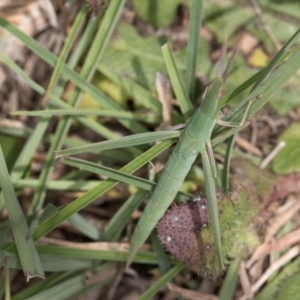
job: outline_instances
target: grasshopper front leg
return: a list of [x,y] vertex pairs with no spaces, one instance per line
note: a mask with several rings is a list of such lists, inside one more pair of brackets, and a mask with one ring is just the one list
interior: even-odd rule
[[[228,127],[238,128],[243,127],[244,124],[247,118],[247,115],[250,108],[253,102],[263,97],[263,95],[261,94],[259,94],[248,102],[247,106],[242,119],[239,123],[223,121],[224,120],[216,120],[216,123],[223,126]],[[213,172],[214,177],[216,177],[217,176],[216,167],[213,154],[212,146],[210,141],[208,141],[207,144],[207,150],[209,157],[211,165]]]

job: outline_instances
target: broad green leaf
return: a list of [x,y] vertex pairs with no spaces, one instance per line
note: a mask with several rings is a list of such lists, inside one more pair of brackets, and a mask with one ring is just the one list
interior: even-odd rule
[[300,136],[300,123],[295,123],[285,130],[285,132],[278,138],[278,142],[283,140],[287,145],[282,149],[281,149],[274,159],[272,167],[274,171],[278,174],[286,174],[295,172],[300,170],[300,150],[299,146]]
[[[99,67],[105,66],[111,68],[121,74],[125,74],[129,77],[138,82],[141,86],[155,92],[154,80],[156,73],[159,72],[166,73],[160,48],[162,43],[161,39],[154,37],[150,37],[146,39],[141,38],[135,30],[134,28],[127,24],[119,24],[116,36],[108,46],[103,56],[103,59],[100,63]],[[183,62],[180,68],[184,68]]]
[[[259,0],[259,4],[264,12],[270,10],[270,11],[274,11],[274,15],[275,14],[279,13],[280,15],[284,14],[287,16],[291,16],[297,19],[300,19],[299,3],[296,1],[277,1],[263,0]],[[289,19],[287,19],[288,23]]]
[[234,36],[237,29],[244,26],[256,16],[252,8],[248,6],[240,6],[235,3],[231,3],[228,1],[204,1],[204,25],[213,32],[219,43],[221,43],[226,35],[230,37]]
[[[206,16],[205,23],[217,36],[220,42],[221,42],[225,35],[230,35],[231,30],[235,31],[237,27],[244,26],[256,37],[260,39],[264,47],[274,52],[274,45],[256,16],[251,7],[245,7],[241,2],[237,5],[232,6],[227,2],[223,4],[204,1],[204,7],[205,11],[204,15]],[[289,22],[286,18],[278,18],[278,13],[283,14],[285,10],[287,13],[300,18],[299,10],[295,8],[297,5],[292,3],[278,2],[274,2],[267,0],[258,2],[263,10],[263,17],[266,23],[277,38],[280,43],[286,42],[293,33],[298,29],[298,24]],[[278,114],[283,115],[292,109],[299,105],[299,97],[296,96],[299,94],[299,82],[298,77],[294,76],[279,92],[274,95],[270,102],[276,110]],[[246,66],[245,59],[237,58],[235,62],[227,83],[224,90],[230,92],[238,83],[241,83],[252,74],[255,70]],[[226,19],[234,20],[237,24],[225,21]],[[234,14],[239,17],[230,18],[230,14]],[[220,9],[220,14],[215,13]]]
[[[123,76],[125,75],[135,81],[141,86],[156,94],[155,80],[157,72],[167,74],[161,51],[161,46],[168,40],[163,37],[153,37],[141,38],[133,27],[127,24],[121,23],[118,27],[114,38],[108,46],[99,65],[99,70],[106,69],[111,69],[118,74]],[[205,72],[212,66],[208,58],[208,51],[209,47],[207,42],[203,40],[198,48],[199,59],[197,59],[197,64],[196,69]],[[185,49],[174,54],[176,64],[180,73],[184,73],[186,66],[186,51]]]
[[300,79],[298,75],[294,75],[277,93],[273,95],[272,99],[270,101],[271,106],[276,110],[277,114],[281,116],[284,115],[288,114],[291,110],[297,107],[299,107],[300,103],[300,97],[299,99],[300,89]]
[[[289,22],[284,18],[280,18],[277,13],[267,10],[263,10],[263,15],[264,21],[267,25],[272,33],[275,37],[280,43],[285,43],[294,32],[299,28],[297,23]],[[260,40],[263,44],[264,48],[270,51],[274,51],[275,47],[273,42],[263,26],[262,27],[260,22],[258,26],[257,19],[247,25],[247,30],[253,35]],[[300,8],[298,7],[297,11]]]

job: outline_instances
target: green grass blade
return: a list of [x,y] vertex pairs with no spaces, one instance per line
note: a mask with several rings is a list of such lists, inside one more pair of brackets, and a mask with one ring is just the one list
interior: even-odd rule
[[40,259],[35,247],[35,245],[32,239],[27,237],[28,232],[29,230],[26,221],[19,203],[14,191],[12,184],[10,180],[8,171],[6,165],[1,146],[0,147],[0,184],[2,191],[3,196],[7,210],[14,238],[16,244],[22,267],[24,274],[28,279],[32,277],[44,277],[44,274]]
[[230,92],[220,100],[220,108],[222,108],[223,107],[233,99],[252,85],[258,80],[262,73],[262,70],[260,71],[249,78],[243,83],[237,87],[237,88]]
[[[110,189],[117,184],[117,181],[111,179],[107,179],[99,184],[99,185],[60,210],[58,213],[48,219],[40,225],[35,232],[33,236],[34,240],[36,240],[40,238],[49,232],[71,216],[85,207],[93,201],[102,194]],[[149,150],[144,153],[127,165],[120,170],[121,171],[128,174],[132,173],[155,157],[160,153],[169,147],[172,143],[172,141],[164,141],[157,145],[156,145]]]
[[155,294],[159,292],[162,287],[179,273],[184,267],[182,264],[176,264],[171,270],[165,274],[156,282],[138,299],[141,300],[147,300],[152,298]]
[[90,18],[83,33],[80,37],[76,46],[73,50],[72,55],[68,61],[68,64],[73,70],[78,63],[85,55],[87,50],[87,46],[89,46],[92,42],[95,36],[95,34],[99,26],[99,20],[102,18],[100,16],[96,17]]
[[112,140],[106,141],[101,142],[79,147],[68,149],[63,150],[55,151],[56,157],[57,158],[62,156],[71,155],[89,152],[94,152],[99,153],[100,151],[121,148],[128,147],[138,145],[151,143],[168,139],[178,138],[179,134],[179,131],[161,131],[159,132],[152,132],[133,135],[120,138]]
[[[62,162],[70,166],[76,167],[81,170],[85,170],[96,174],[103,175],[115,180],[137,187],[146,191],[151,191],[156,185],[156,183],[136,176],[124,173],[108,167],[103,166],[83,160],[71,157],[63,157]],[[182,192],[178,192],[178,196],[180,201],[186,201],[193,198],[193,196]],[[57,184],[57,189],[61,189],[61,185],[66,184],[65,189],[67,189],[67,186],[72,184],[72,182],[77,185],[75,181],[67,181],[67,182],[60,184]],[[78,189],[80,186],[80,182],[77,183],[79,184]],[[49,190],[52,186],[48,186]],[[30,180],[25,180],[28,182]],[[33,185],[33,187],[37,185]],[[87,187],[84,188],[87,189]]]
[[95,283],[88,285],[86,283],[86,272],[85,270],[72,276],[70,276],[61,282],[30,297],[26,300],[58,300],[75,299],[78,294],[88,290],[96,286],[101,286],[108,283],[113,277],[116,273],[115,267],[111,264],[106,264],[94,270],[95,272],[94,276],[100,276],[102,273],[103,280],[99,281]]
[[[12,180],[18,179],[22,177],[30,162],[30,160],[43,136],[49,124],[50,119],[49,117],[45,117],[38,123],[34,131],[30,136],[26,144],[23,148],[15,163],[11,173]],[[33,83],[33,82],[17,65],[4,55],[0,51],[0,60],[5,63],[8,67],[18,74],[26,83],[30,82]],[[37,84],[34,83],[34,86],[37,88]]]
[[298,62],[295,60],[299,59],[300,50],[298,45],[298,49],[291,55],[287,61],[286,61],[264,81],[264,83],[260,85],[249,94],[247,98],[240,103],[233,112],[232,112],[226,117],[226,121],[231,121],[233,122],[242,119],[244,112],[249,100],[250,100],[261,94],[263,98],[254,101],[249,110],[248,117],[252,117],[257,111],[261,109],[277,90],[279,90],[284,83],[288,80],[290,76],[295,73],[291,73],[291,70],[296,70],[295,66],[291,64],[299,65],[299,61]]
[[278,62],[280,62],[288,52],[295,44],[297,40],[299,37],[299,29],[295,33],[289,40],[276,55],[272,60],[268,66],[264,69],[255,74],[234,90],[221,99],[221,102],[220,107],[222,107],[226,105],[230,100],[234,98],[253,84],[255,84],[252,89],[253,90],[260,85],[263,80],[267,77],[274,68]]
[[195,90],[195,73],[197,58],[197,54],[200,31],[202,19],[202,10],[203,0],[193,0],[190,10],[189,34],[187,49],[186,76],[186,89],[188,92],[190,99],[194,100],[195,94],[194,96]]
[[[16,111],[9,113],[12,115],[40,116],[86,116],[86,115],[118,118],[122,118],[130,120],[139,120],[148,123],[159,123],[159,118],[140,113],[139,114],[122,111],[109,110],[93,109],[79,109],[73,108],[75,109],[69,108],[71,109],[49,109],[45,110],[27,111]],[[63,103],[58,103],[61,105]]]
[[223,259],[222,252],[221,237],[220,232],[218,212],[216,195],[215,191],[214,178],[211,170],[211,166],[206,151],[202,151],[201,154],[203,166],[203,171],[205,180],[204,185],[205,183],[205,194],[207,198],[208,209],[211,229],[212,229],[213,237],[218,264],[220,269],[224,268],[223,267]]
[[[83,208],[89,204],[103,193],[112,188],[117,182],[117,181],[109,179],[104,181],[84,195],[80,197],[67,206],[63,208],[57,213],[51,217],[38,226],[33,238],[38,239],[46,234],[56,227],[75,213],[79,211]],[[132,173],[167,148],[172,144],[172,141],[165,141],[155,146],[151,149],[146,152],[123,168],[120,170],[126,173]],[[7,250],[15,248],[14,246],[10,246]]]
[[87,56],[82,70],[81,75],[89,81],[91,80],[96,70],[104,50],[115,27],[120,15],[124,5],[125,0],[111,0],[106,11],[100,27],[89,52]]
[[[21,153],[17,159],[13,168],[11,175],[12,180],[21,178],[28,166],[30,162],[31,158],[43,136],[49,124],[50,117],[43,117],[37,125],[35,129],[30,135],[28,140],[26,144],[23,148]],[[43,95],[45,92],[45,90],[34,82],[13,62],[9,59],[0,53],[0,59],[6,64],[22,78],[25,82],[31,86],[34,90]],[[79,122],[80,121],[89,128],[103,136],[110,138],[117,137],[112,132],[108,130],[103,126],[94,120],[83,118],[79,118]],[[65,108],[71,108],[71,106],[54,96],[50,97],[56,99],[55,104],[60,103]]]
[[[109,160],[113,159],[114,161],[115,157],[119,157],[119,161],[127,162],[133,159],[136,155],[141,153],[140,149],[134,148],[126,148],[128,149],[118,150],[118,149],[102,152],[100,158],[105,158],[105,160],[109,159]],[[12,128],[0,127],[0,133],[13,137],[19,137],[25,139],[27,139],[36,132],[28,128]],[[90,141],[87,141],[77,138],[68,137],[63,140],[63,146],[71,148],[90,144]],[[42,140],[42,141],[46,143],[50,143],[53,138],[53,134],[44,134]]]
[[57,62],[52,73],[48,87],[46,93],[46,98],[48,98],[50,94],[51,94],[57,83],[61,73],[62,68],[70,51],[76,37],[79,33],[81,27],[82,27],[86,17],[87,11],[87,7],[84,3],[81,7],[81,8],[77,14],[70,31],[66,38],[64,45],[61,51],[60,55],[57,60]]
[[[55,272],[70,271],[74,271],[86,268],[87,269],[92,268],[93,266],[93,261],[85,259],[74,258],[68,257],[64,257],[46,254],[42,254],[44,255],[41,255],[41,263],[43,268],[45,272]],[[22,267],[20,263],[19,256],[13,253],[6,253],[6,254],[8,258],[8,264],[10,268],[15,269],[22,269]]]
[[255,84],[252,89],[252,91],[259,87],[260,85],[271,72],[275,67],[279,61],[283,58],[300,37],[300,30],[299,28],[287,42],[280,50],[263,71],[259,78]]
[[10,269],[8,265],[7,257],[4,257],[4,270],[3,274],[5,278],[5,300],[11,300],[11,296],[10,281]]
[[153,96],[150,92],[133,80],[126,76],[119,75],[110,68],[100,64],[97,69],[108,78],[120,87],[140,105],[147,108],[160,115],[162,109],[161,104],[157,98]]
[[101,236],[101,230],[93,225],[80,215],[78,213],[73,215],[67,220],[78,230],[78,231],[82,233],[86,236],[93,240],[100,240]]
[[24,289],[18,293],[14,295],[13,294],[12,300],[22,300],[27,299],[31,296],[39,292],[48,288],[58,282],[62,281],[67,275],[66,273],[55,273],[47,276],[46,280],[36,282],[36,283]]
[[229,184],[229,179],[230,165],[233,148],[235,141],[235,134],[230,137],[227,145],[226,150],[225,158],[222,173],[222,190],[226,192],[229,192],[230,187]]
[[193,107],[188,97],[187,93],[185,89],[177,68],[175,62],[174,58],[169,45],[165,44],[162,48],[162,52],[168,73],[172,84],[172,88],[173,88],[181,110],[186,120],[193,114]]
[[[298,45],[297,48],[286,61],[268,76],[263,83],[248,95],[233,111],[228,114],[224,120],[228,122],[239,122],[242,118],[246,107],[249,101],[255,97],[260,94],[263,96],[260,100],[254,101],[249,110],[248,117],[252,117],[256,112],[264,106],[267,102],[287,81],[300,67],[300,48]],[[220,134],[229,131],[223,127],[216,125],[213,132],[213,137],[219,136],[218,142],[224,141],[226,137],[223,138]]]
[[[108,109],[123,110],[120,106],[109,98],[102,92],[84,79],[67,65],[64,65],[62,69],[62,73],[64,77],[72,81],[82,91],[88,94],[100,104],[103,108]],[[0,16],[0,26],[2,26],[14,35],[24,43],[31,50],[38,56],[45,60],[49,65],[54,67],[58,59],[49,51],[36,42],[35,40],[28,36],[11,24],[6,20]],[[130,130],[135,133],[140,133],[148,130],[143,126],[140,123],[126,120],[120,120],[120,123]]]
[[[87,248],[88,243],[82,244],[71,243],[69,247],[62,246],[44,245],[37,245],[38,252],[42,257],[46,256],[50,258],[51,257],[56,257],[55,260],[70,258],[70,259],[87,260],[92,261],[94,260],[99,261],[124,262],[128,259],[128,250],[123,247],[120,249],[115,249],[120,247],[119,243],[96,242],[90,244],[91,249]],[[157,264],[157,260],[156,255],[152,252],[148,251],[140,250],[134,259],[134,262],[138,263],[149,264]],[[11,252],[5,252],[10,256],[16,260],[17,256],[13,248]],[[47,268],[51,269],[51,261],[47,259]],[[99,249],[103,243],[105,244],[105,249]],[[170,258],[172,263],[176,263],[174,259]],[[8,247],[12,247],[11,243]]]
[[232,262],[231,262],[230,266],[226,274],[226,276],[219,293],[219,300],[223,300],[232,299],[236,286],[238,278],[238,274],[240,263],[240,259],[236,259]]
[[229,138],[236,133],[245,128],[250,124],[250,121],[247,121],[247,119],[241,127],[235,127],[228,129],[223,133],[219,135],[216,135],[212,138],[211,143],[212,147],[216,146],[217,145],[223,141],[224,141],[228,138]]
[[[96,187],[99,183],[99,180],[84,181],[84,180],[80,181],[76,180],[50,180],[47,184],[47,189],[51,190],[62,191],[87,191],[91,189]],[[38,185],[38,180],[32,179],[21,179],[13,181],[13,186],[16,188],[36,188]]]
[[[23,148],[15,163],[11,172],[11,176],[12,180],[21,178],[30,163],[31,158],[43,136],[47,127],[49,123],[50,118],[46,117],[41,119],[39,123],[36,125],[35,129],[29,137],[26,144]],[[34,87],[38,87],[17,65],[10,60],[3,56],[2,55],[2,60],[14,70],[21,78],[25,79],[25,82],[29,82],[33,83]],[[63,90],[63,84],[61,84],[61,89],[60,94]],[[0,200],[4,201],[1,193]],[[43,94],[44,90],[40,88]],[[73,62],[76,63],[75,59]],[[1,52],[0,55],[1,57]]]
[[[124,0],[112,0],[110,3],[101,25],[91,46],[81,71],[81,75],[88,83],[94,75],[98,63],[118,18],[124,4]],[[51,175],[54,163],[54,151],[60,148],[63,140],[68,131],[72,121],[67,117],[63,117],[59,122],[52,142],[49,149],[40,177],[40,184],[36,192],[32,201],[29,213],[34,216],[42,206],[46,195],[46,184]],[[79,103],[81,98],[81,91],[77,88],[75,88],[68,102],[72,107],[76,107]]]
[[134,175],[126,174],[117,170],[107,167],[98,165],[94,163],[87,161],[75,158],[70,157],[66,157],[61,161],[67,165],[75,167],[79,169],[87,170],[88,171],[97,174],[106,176],[117,181],[125,183],[131,185],[133,185],[144,190],[150,191],[155,185],[155,183],[139,177]]
[[156,229],[152,231],[151,236],[152,246],[156,255],[159,267],[162,273],[163,274],[167,273],[171,268],[171,265],[167,255],[162,246],[161,243],[158,238]]
[[[128,257],[128,250],[114,250],[113,246],[108,247],[106,250],[101,250],[87,249],[85,246],[80,248],[75,245],[71,247],[67,247],[46,245],[38,245],[37,248],[40,254],[47,255],[51,255],[61,257],[66,257],[79,259],[98,260],[103,260],[115,262],[125,262]],[[153,252],[140,250],[137,254],[133,262],[148,264],[157,264],[157,260],[155,255]]]
[[149,193],[145,190],[140,189],[128,199],[114,215],[106,227],[104,233],[105,240],[112,241],[116,241],[120,238],[121,234],[128,223],[132,214],[138,207]]
[[[81,26],[83,25],[87,11],[87,7],[83,4],[73,24],[68,37],[65,42],[62,50],[60,56],[57,61],[45,96],[49,96],[54,88],[57,82],[67,56],[73,44],[74,40],[78,34]],[[57,145],[56,141],[58,136],[57,130],[53,142],[50,147],[45,163],[45,167],[42,172],[39,180],[40,184],[35,194],[30,207],[29,214],[34,216],[41,207],[42,207],[45,196],[46,190],[45,186],[45,182],[49,179],[52,168],[53,160],[53,153],[49,154],[50,151],[53,152]],[[45,118],[46,122],[49,123],[49,118]],[[58,123],[60,124],[62,123],[67,120],[62,120]],[[64,131],[58,130],[61,134]]]
[[[89,118],[81,117],[77,117],[76,119],[81,123],[92,130],[100,135],[108,139],[116,138],[118,136],[117,135],[95,120]],[[69,111],[76,110],[76,108],[74,108],[69,104],[63,101],[54,95],[50,96],[50,102],[51,104],[56,105]],[[48,114],[48,110],[46,110],[41,114],[47,116]],[[33,115],[36,113],[32,111]]]
[[59,211],[60,208],[50,203],[48,203],[45,208],[44,208],[42,213],[39,215],[37,219],[38,223],[41,223],[52,215],[58,211]]

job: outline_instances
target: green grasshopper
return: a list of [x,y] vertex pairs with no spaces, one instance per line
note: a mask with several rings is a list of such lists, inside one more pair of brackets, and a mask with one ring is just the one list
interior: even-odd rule
[[226,50],[226,45],[222,51],[215,77],[212,82],[200,106],[185,127],[181,134],[176,146],[171,155],[162,173],[139,221],[131,239],[131,246],[127,266],[131,262],[140,246],[144,243],[158,222],[164,214],[174,199],[187,174],[199,153],[201,154],[204,174],[206,195],[208,199],[208,208],[211,227],[216,251],[219,268],[222,269],[223,265],[217,206],[213,175],[216,176],[215,166],[210,143],[211,138],[211,134],[216,122],[222,125],[228,126],[239,127],[244,123],[249,108],[252,102],[262,96],[259,96],[249,102],[242,120],[239,124],[231,124],[221,121],[220,123],[217,119],[220,110],[219,105],[219,95],[224,83],[224,78],[228,68],[226,68],[223,77],[219,74],[225,58]]

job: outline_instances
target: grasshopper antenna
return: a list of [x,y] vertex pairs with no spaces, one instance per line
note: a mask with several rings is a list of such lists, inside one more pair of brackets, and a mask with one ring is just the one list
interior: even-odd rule
[[228,77],[233,64],[235,58],[240,49],[241,44],[239,43],[238,45],[234,47],[232,54],[226,67],[224,71],[222,76],[224,81],[225,83]]
[[[225,60],[228,46],[228,40],[227,36],[226,36],[223,43],[221,51],[221,54],[217,65],[216,72],[216,77],[222,77],[223,79],[223,84],[225,83],[228,77],[233,64],[235,58],[240,48],[240,44],[234,47],[232,54],[229,60],[224,70]],[[220,99],[223,95],[223,87],[222,87],[219,93],[219,97]]]
[[216,70],[216,74],[215,72],[216,77],[222,77],[222,73],[224,68],[224,66],[227,50],[228,43],[228,39],[227,36],[225,36],[221,51],[220,57],[218,62],[217,65]]

